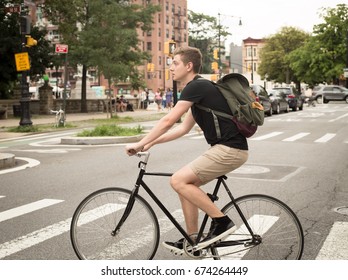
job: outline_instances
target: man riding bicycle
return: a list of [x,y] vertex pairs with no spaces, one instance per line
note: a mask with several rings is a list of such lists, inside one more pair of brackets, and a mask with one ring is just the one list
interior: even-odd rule
[[[223,214],[200,187],[222,175],[226,174],[246,163],[248,156],[248,146],[246,138],[240,133],[234,123],[230,119],[218,118],[222,138],[217,137],[212,114],[196,107],[196,103],[214,110],[232,114],[225,99],[219,91],[210,81],[203,79],[198,79],[202,64],[202,55],[198,49],[190,47],[180,47],[175,50],[172,64],[170,70],[174,80],[185,86],[181,93],[180,99],[170,112],[162,118],[144,138],[137,143],[126,145],[126,153],[133,156],[136,152],[149,150],[153,145],[170,141],[178,138],[189,132],[193,127],[197,123],[202,130],[207,142],[211,147],[203,154],[174,173],[170,181],[171,186],[178,193],[185,219],[187,234],[192,235],[198,231],[198,209],[202,210],[212,218],[211,226],[208,235],[197,245],[202,249],[217,241],[224,239],[235,230],[235,226],[228,216]],[[163,242],[165,247],[176,253],[182,253],[184,239],[174,242]],[[185,118],[181,124],[171,129],[184,114]]]

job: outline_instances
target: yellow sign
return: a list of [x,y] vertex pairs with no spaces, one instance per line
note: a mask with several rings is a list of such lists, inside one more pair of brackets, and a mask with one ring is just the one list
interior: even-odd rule
[[22,52],[24,53],[19,53],[15,54],[16,67],[17,71],[23,71],[30,70],[30,66],[28,53],[26,52]]

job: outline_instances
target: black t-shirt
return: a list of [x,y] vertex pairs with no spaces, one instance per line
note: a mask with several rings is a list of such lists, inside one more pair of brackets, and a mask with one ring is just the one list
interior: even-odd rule
[[[246,138],[240,134],[236,126],[231,120],[219,117],[218,118],[221,134],[221,139],[217,139],[216,131],[212,114],[198,108],[194,104],[191,108],[192,113],[195,120],[202,130],[208,144],[212,145],[221,144],[231,147],[243,150],[248,150],[248,146]],[[232,114],[225,99],[219,91],[209,80],[203,79],[194,79],[193,81],[189,82],[183,90],[181,94],[180,100],[184,100],[192,102],[196,104],[200,104],[213,110],[224,112],[231,115]]]

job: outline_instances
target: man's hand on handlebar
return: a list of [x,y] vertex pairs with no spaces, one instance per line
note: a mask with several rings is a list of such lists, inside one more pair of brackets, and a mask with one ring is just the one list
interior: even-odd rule
[[139,146],[139,144],[137,143],[133,144],[131,144],[127,145],[125,149],[126,149],[126,153],[130,156],[132,156],[136,154],[138,152],[143,151],[144,147],[143,146]]

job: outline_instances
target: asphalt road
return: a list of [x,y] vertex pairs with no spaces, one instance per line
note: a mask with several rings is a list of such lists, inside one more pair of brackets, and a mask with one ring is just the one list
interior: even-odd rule
[[[294,112],[267,117],[265,123],[249,141],[250,156],[246,165],[230,174],[228,182],[236,196],[251,193],[265,193],[276,197],[287,203],[297,213],[305,232],[305,246],[303,259],[310,260],[320,259],[341,260],[348,260],[348,242],[346,235],[348,228],[348,190],[347,186],[348,126],[348,105],[344,103],[330,103]],[[97,146],[60,145],[60,138],[72,132],[61,132],[0,141],[0,151],[15,154],[18,162],[16,169],[0,170],[0,259],[23,260],[77,260],[69,240],[70,219],[79,202],[92,191],[109,186],[116,186],[132,189],[137,172],[137,158],[125,156],[124,144]],[[157,146],[152,149],[148,170],[153,171],[173,172],[197,156],[208,147],[203,138],[196,130],[174,142]],[[146,180],[172,213],[180,212],[179,202],[176,195],[169,186],[168,178],[155,178]],[[171,227],[157,207],[154,207],[162,228],[161,241],[180,239],[179,233]],[[186,258],[173,255],[160,246],[154,259],[165,260]],[[226,200],[222,197],[219,203],[223,204]],[[211,183],[203,188],[211,189]]]

